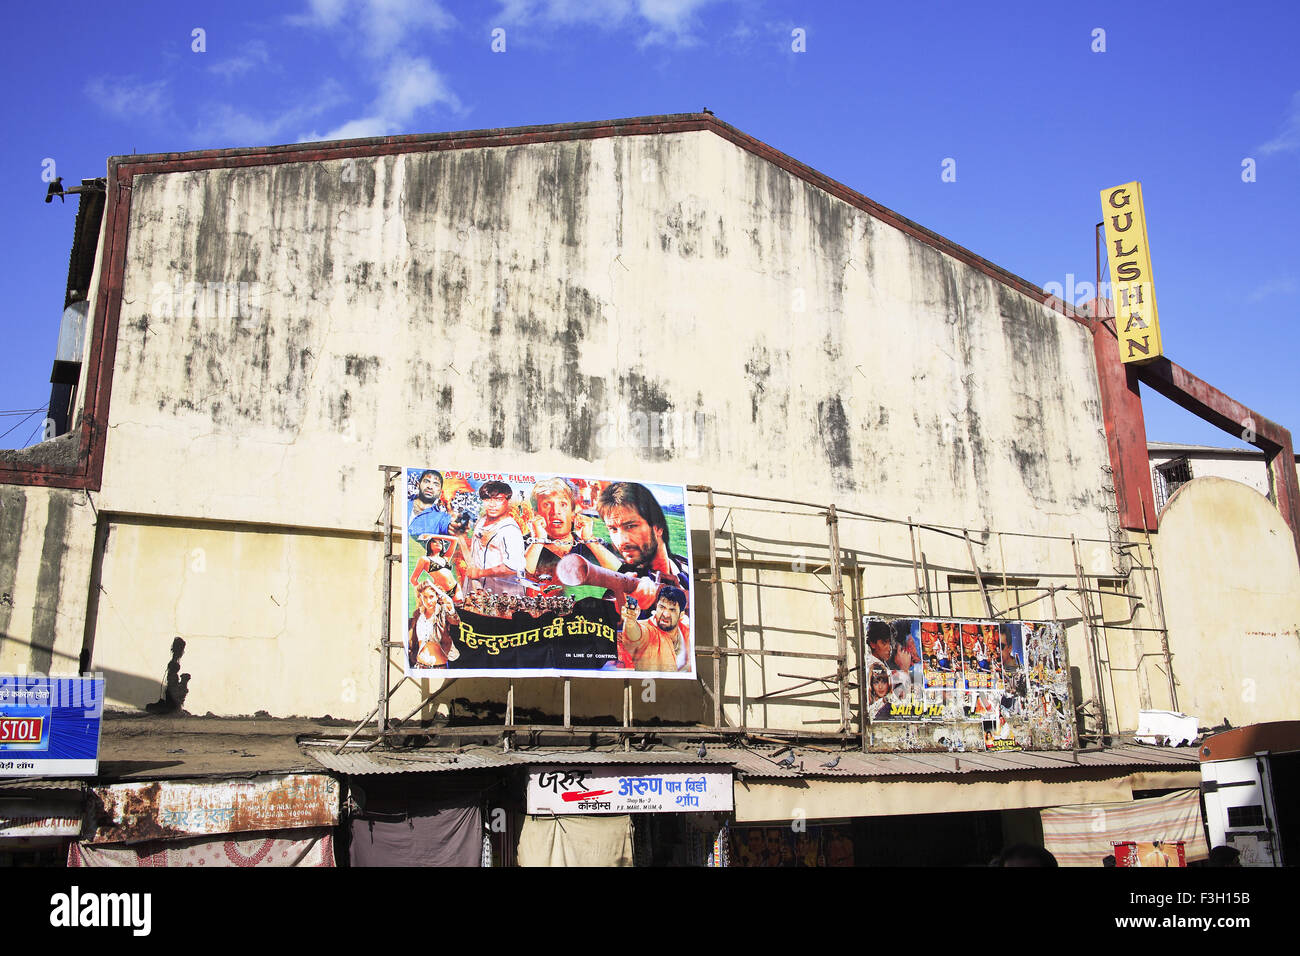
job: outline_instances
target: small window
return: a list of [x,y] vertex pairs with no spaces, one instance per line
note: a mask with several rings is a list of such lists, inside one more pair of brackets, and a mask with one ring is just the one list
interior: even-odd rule
[[1181,486],[1193,478],[1189,460],[1185,456],[1157,465],[1154,470],[1156,503],[1157,512],[1162,509],[1168,501]]
[[1264,826],[1264,815],[1262,805],[1249,805],[1243,806],[1227,807],[1229,827],[1234,829],[1243,828],[1260,828]]

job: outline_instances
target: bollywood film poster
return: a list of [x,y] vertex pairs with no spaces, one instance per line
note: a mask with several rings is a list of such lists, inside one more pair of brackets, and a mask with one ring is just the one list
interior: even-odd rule
[[866,646],[868,718],[874,723],[882,721],[961,723],[980,722],[983,730],[983,749],[992,751],[1028,749],[1068,749],[1074,746],[1074,725],[1064,633],[1059,624],[1016,621],[978,621],[864,618]]
[[795,831],[790,826],[778,827],[770,826],[736,827],[730,828],[731,846],[730,862],[732,866],[747,867],[787,867],[791,868],[850,867],[855,866],[855,851],[851,826],[843,824],[818,826],[807,826]]
[[693,679],[696,675],[693,633],[693,590],[684,486],[544,473],[501,473],[406,467],[401,477],[403,539],[406,545],[406,620],[402,654],[408,676],[515,677],[543,676]]

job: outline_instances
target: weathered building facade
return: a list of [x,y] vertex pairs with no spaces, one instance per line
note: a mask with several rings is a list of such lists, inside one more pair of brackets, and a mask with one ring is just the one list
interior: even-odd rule
[[[0,460],[0,590],[0,671],[103,671],[110,709],[172,704],[197,715],[368,719],[386,682],[375,680],[385,590],[383,465],[443,461],[479,468],[620,475],[689,485],[700,681],[662,682],[648,694],[637,682],[467,679],[441,697],[436,681],[401,686],[387,706],[433,731],[483,712],[482,726],[511,736],[525,726],[663,728],[733,742],[749,733],[871,752],[922,747],[866,720],[859,677],[865,615],[1061,621],[1067,635],[1079,740],[1087,750],[1118,743],[1136,729],[1140,709],[1188,710],[1206,725],[1294,717],[1291,683],[1300,663],[1300,576],[1288,526],[1265,498],[1231,504],[1251,515],[1248,530],[1207,490],[1199,526],[1223,520],[1244,555],[1261,539],[1275,543],[1274,581],[1220,581],[1186,551],[1164,548],[1147,485],[1120,474],[1123,408],[1106,392],[1118,366],[1106,328],[1022,280],[705,114],[568,126],[111,159],[89,298],[87,343],[70,434]],[[736,796],[736,820],[780,821],[800,802],[823,819],[955,810],[997,811],[1131,798],[1133,792],[1187,786],[1187,769],[1132,751],[1059,772],[1032,761],[971,764],[944,752],[906,772],[871,763],[802,774],[751,767]],[[1211,680],[1238,640],[1252,642],[1253,692],[1242,695],[1239,674]],[[1191,616],[1170,604],[1171,586],[1199,603]],[[405,629],[405,608],[391,607],[389,636]],[[1252,599],[1223,603],[1246,586]]]

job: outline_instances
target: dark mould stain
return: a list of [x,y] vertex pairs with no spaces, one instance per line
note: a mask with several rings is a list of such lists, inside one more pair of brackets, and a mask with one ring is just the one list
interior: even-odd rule
[[506,413],[505,400],[512,380],[511,371],[501,366],[501,358],[494,349],[490,354],[490,363],[487,378],[487,401],[480,411],[487,419],[488,427],[486,431],[480,427],[471,427],[468,433],[471,443],[475,445],[501,449],[505,444],[506,434]]
[[344,356],[344,374],[357,379],[360,384],[365,385],[376,374],[380,367],[381,361],[378,356],[361,356],[353,354]]
[[760,408],[763,404],[768,382],[772,372],[770,357],[766,349],[756,345],[744,367],[746,378],[750,385],[751,417],[751,423],[757,423]]
[[32,673],[49,673],[52,662],[57,614],[61,604],[61,579],[64,561],[69,550],[67,540],[69,532],[70,506],[68,499],[61,495],[50,495],[47,507],[47,517],[35,592],[40,597],[34,604],[32,620],[30,664]]
[[449,385],[440,387],[437,391],[437,406],[438,412],[436,428],[436,432],[439,443],[445,445],[451,443],[455,436],[455,431],[451,413],[454,397],[453,388]]
[[13,607],[18,557],[23,536],[22,532],[27,506],[27,498],[25,488],[0,486],[0,597],[8,596],[8,600],[0,600],[0,646],[8,633]]
[[838,479],[851,474],[853,463],[848,420],[840,396],[831,396],[817,403],[817,413],[820,439],[828,462]]
[[646,378],[639,371],[633,370],[619,376],[619,389],[629,409],[649,413],[659,413],[669,411],[674,407],[668,392],[657,383]]
[[[536,195],[538,204],[550,215],[558,214],[563,220],[564,228],[562,240],[565,245],[576,248],[583,245],[587,218],[586,199],[590,187],[591,161],[591,146],[588,141],[556,143],[550,161],[543,166],[538,177]],[[488,193],[492,205],[501,205],[497,194]]]

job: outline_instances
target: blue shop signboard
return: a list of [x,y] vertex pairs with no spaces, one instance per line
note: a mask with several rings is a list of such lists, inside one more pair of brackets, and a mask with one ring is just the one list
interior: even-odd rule
[[103,677],[51,677],[32,675],[0,675],[0,777],[53,776],[94,776],[97,772],[104,685]]

